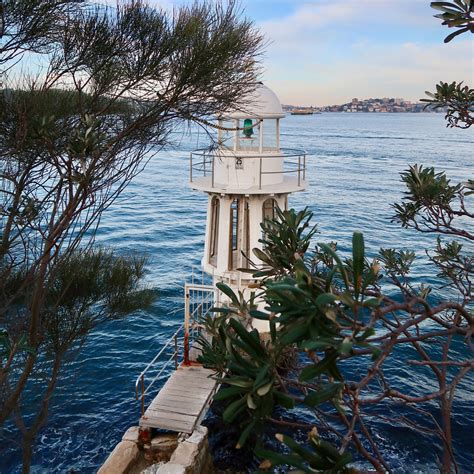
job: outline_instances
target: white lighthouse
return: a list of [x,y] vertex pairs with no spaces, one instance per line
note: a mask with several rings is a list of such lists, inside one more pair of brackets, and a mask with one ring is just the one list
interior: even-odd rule
[[[280,122],[285,116],[278,98],[269,88],[259,83],[253,93],[232,110],[218,118],[217,145],[192,152],[190,158],[190,187],[208,194],[206,234],[202,270],[212,277],[212,285],[192,281],[185,284],[185,321],[136,379],[136,395],[142,406],[141,429],[154,428],[190,433],[203,418],[217,385],[213,371],[205,368],[197,362],[201,347],[195,336],[202,330],[201,317],[206,316],[212,307],[226,302],[226,296],[216,291],[216,283],[224,282],[236,292],[240,291],[249,297],[252,274],[241,270],[249,267],[248,255],[257,266],[260,262],[251,254],[252,248],[261,248],[262,221],[273,216],[277,207],[287,210],[289,194],[306,189],[306,155],[304,151],[282,148],[280,141]],[[174,361],[176,370],[145,412],[145,397],[155,382],[159,380],[167,366]],[[268,332],[268,326],[265,321],[255,319],[249,322],[261,332]],[[155,371],[147,386],[144,378]],[[183,347],[183,361],[179,363],[180,347]],[[165,363],[156,369],[163,356]]]
[[[275,93],[260,82],[254,93],[242,101],[235,109],[218,118],[217,148],[192,151],[190,163],[190,187],[208,194],[206,234],[202,266],[204,271],[212,276],[214,285],[222,280],[236,291],[249,292],[248,285],[253,281],[250,273],[242,272],[238,269],[249,267],[247,256],[254,262],[259,263],[252,253],[253,248],[261,248],[261,224],[265,218],[273,216],[276,208],[287,209],[289,194],[306,189],[306,155],[304,151],[282,148],[280,138],[280,121],[286,116]],[[252,324],[258,329],[265,330],[261,321],[254,320]]]

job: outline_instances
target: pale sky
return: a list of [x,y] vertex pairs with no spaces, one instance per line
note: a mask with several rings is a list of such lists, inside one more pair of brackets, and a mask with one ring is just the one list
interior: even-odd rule
[[[432,17],[437,12],[430,8],[430,0],[240,0],[245,15],[254,21],[270,43],[263,60],[264,72],[263,81],[276,92],[282,102],[287,104],[320,106],[348,102],[354,97],[361,99],[373,97],[398,97],[416,101],[424,96],[424,90],[433,90],[435,84],[441,80],[446,81],[463,80],[472,87],[474,80],[474,35],[468,33],[456,38],[448,44],[443,43],[444,37],[452,31],[441,25],[441,21]],[[167,8],[192,1],[185,0],[173,1],[148,0],[149,5],[157,5]],[[102,0],[106,3],[116,3],[112,0]]]

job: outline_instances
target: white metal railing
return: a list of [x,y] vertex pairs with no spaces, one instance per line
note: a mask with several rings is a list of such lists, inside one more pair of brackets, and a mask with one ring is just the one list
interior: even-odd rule
[[[135,398],[141,402],[141,409],[142,417],[145,412],[145,400],[151,389],[173,362],[175,371],[179,366],[180,362],[184,365],[190,365],[190,348],[200,332],[201,326],[199,319],[209,312],[214,305],[216,291],[214,287],[209,285],[195,284],[185,284],[185,298],[184,321],[176,331],[165,343],[161,349],[138,376],[135,382]],[[153,371],[157,371],[155,375],[151,375],[149,382],[145,377]]]
[[[298,186],[306,179],[306,154],[305,150],[281,148],[277,154],[263,155],[265,154],[252,155],[235,152],[229,155],[220,153],[218,150],[200,149],[194,151],[190,153],[190,183],[197,177],[211,177],[211,186],[214,187],[215,169],[215,159],[223,160],[227,159],[232,160],[240,160],[259,159],[259,189],[262,189],[262,179],[264,175],[275,174],[296,174]],[[277,158],[278,157],[283,157],[286,168],[280,171],[264,171],[264,160]]]
[[[157,380],[159,380],[162,375],[171,363],[174,361],[175,369],[177,369],[179,364],[179,349],[183,347],[183,344],[179,344],[179,338],[183,339],[182,335],[184,326],[184,321],[176,332],[169,338],[161,349],[152,360],[138,376],[135,383],[135,393],[136,399],[141,401],[141,409],[142,417],[145,411],[145,399],[150,390]],[[145,376],[150,370],[155,369],[158,363],[162,364],[156,375],[150,381],[146,387],[145,385]],[[169,353],[169,349],[173,349],[170,355]],[[164,361],[161,359],[164,354]]]
[[208,313],[215,304],[216,296],[216,290],[212,285],[196,284],[185,284],[185,310],[184,333],[184,352],[183,365],[190,365],[190,355],[191,341],[196,340],[196,334],[199,334],[201,328],[200,319]]

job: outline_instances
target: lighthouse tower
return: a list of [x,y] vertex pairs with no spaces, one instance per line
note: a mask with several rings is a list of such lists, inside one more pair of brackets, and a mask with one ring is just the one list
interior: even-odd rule
[[[276,207],[287,210],[289,194],[306,189],[306,155],[304,151],[282,148],[280,138],[280,122],[285,116],[280,102],[275,93],[260,82],[254,93],[242,100],[237,108],[218,118],[217,148],[192,151],[190,163],[190,187],[208,194],[205,246],[202,261],[203,270],[213,278],[213,283],[224,282],[235,291],[241,290],[249,295],[249,284],[253,281],[250,273],[238,271],[249,266],[246,255],[256,263],[260,263],[252,253],[253,248],[262,248],[259,240],[262,236],[261,224],[265,218],[274,216]],[[265,322],[254,320],[252,325],[262,331],[266,330]],[[222,294],[220,301],[226,301]]]

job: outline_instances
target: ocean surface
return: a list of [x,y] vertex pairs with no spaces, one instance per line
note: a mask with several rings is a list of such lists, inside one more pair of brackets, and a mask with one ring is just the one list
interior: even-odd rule
[[[159,298],[149,310],[138,312],[123,320],[108,323],[98,328],[89,338],[79,354],[65,368],[61,384],[54,397],[48,424],[40,436],[35,450],[33,472],[52,473],[78,472],[91,474],[101,465],[127,428],[137,423],[141,410],[134,398],[134,381],[139,373],[182,322],[183,284],[190,277],[192,265],[199,265],[204,243],[206,195],[188,188],[188,151],[208,144],[205,133],[183,129],[172,135],[174,146],[155,157],[103,217],[97,237],[99,243],[114,247],[119,253],[146,252],[151,259],[147,282],[159,291]],[[320,228],[316,241],[337,241],[342,252],[350,248],[352,232],[357,229],[364,232],[368,253],[374,255],[380,247],[405,247],[415,249],[419,258],[413,278],[439,286],[424,256],[424,249],[433,245],[435,237],[401,229],[390,221],[392,213],[390,204],[401,199],[403,190],[398,174],[414,163],[443,169],[454,182],[474,177],[474,134],[470,131],[447,129],[442,114],[328,114],[308,116],[288,116],[282,123],[281,143],[283,147],[306,149],[309,155],[307,176],[310,183],[309,190],[290,196],[290,206],[298,209],[309,205]],[[374,434],[396,472],[434,472],[432,440],[396,427],[376,426]],[[474,399],[471,376],[460,386],[454,406],[453,430],[458,461],[463,472],[472,472],[474,464]],[[20,473],[20,440],[14,433],[2,432],[0,440],[0,473]],[[404,364],[395,364],[392,369],[393,377],[415,390],[420,382]]]

